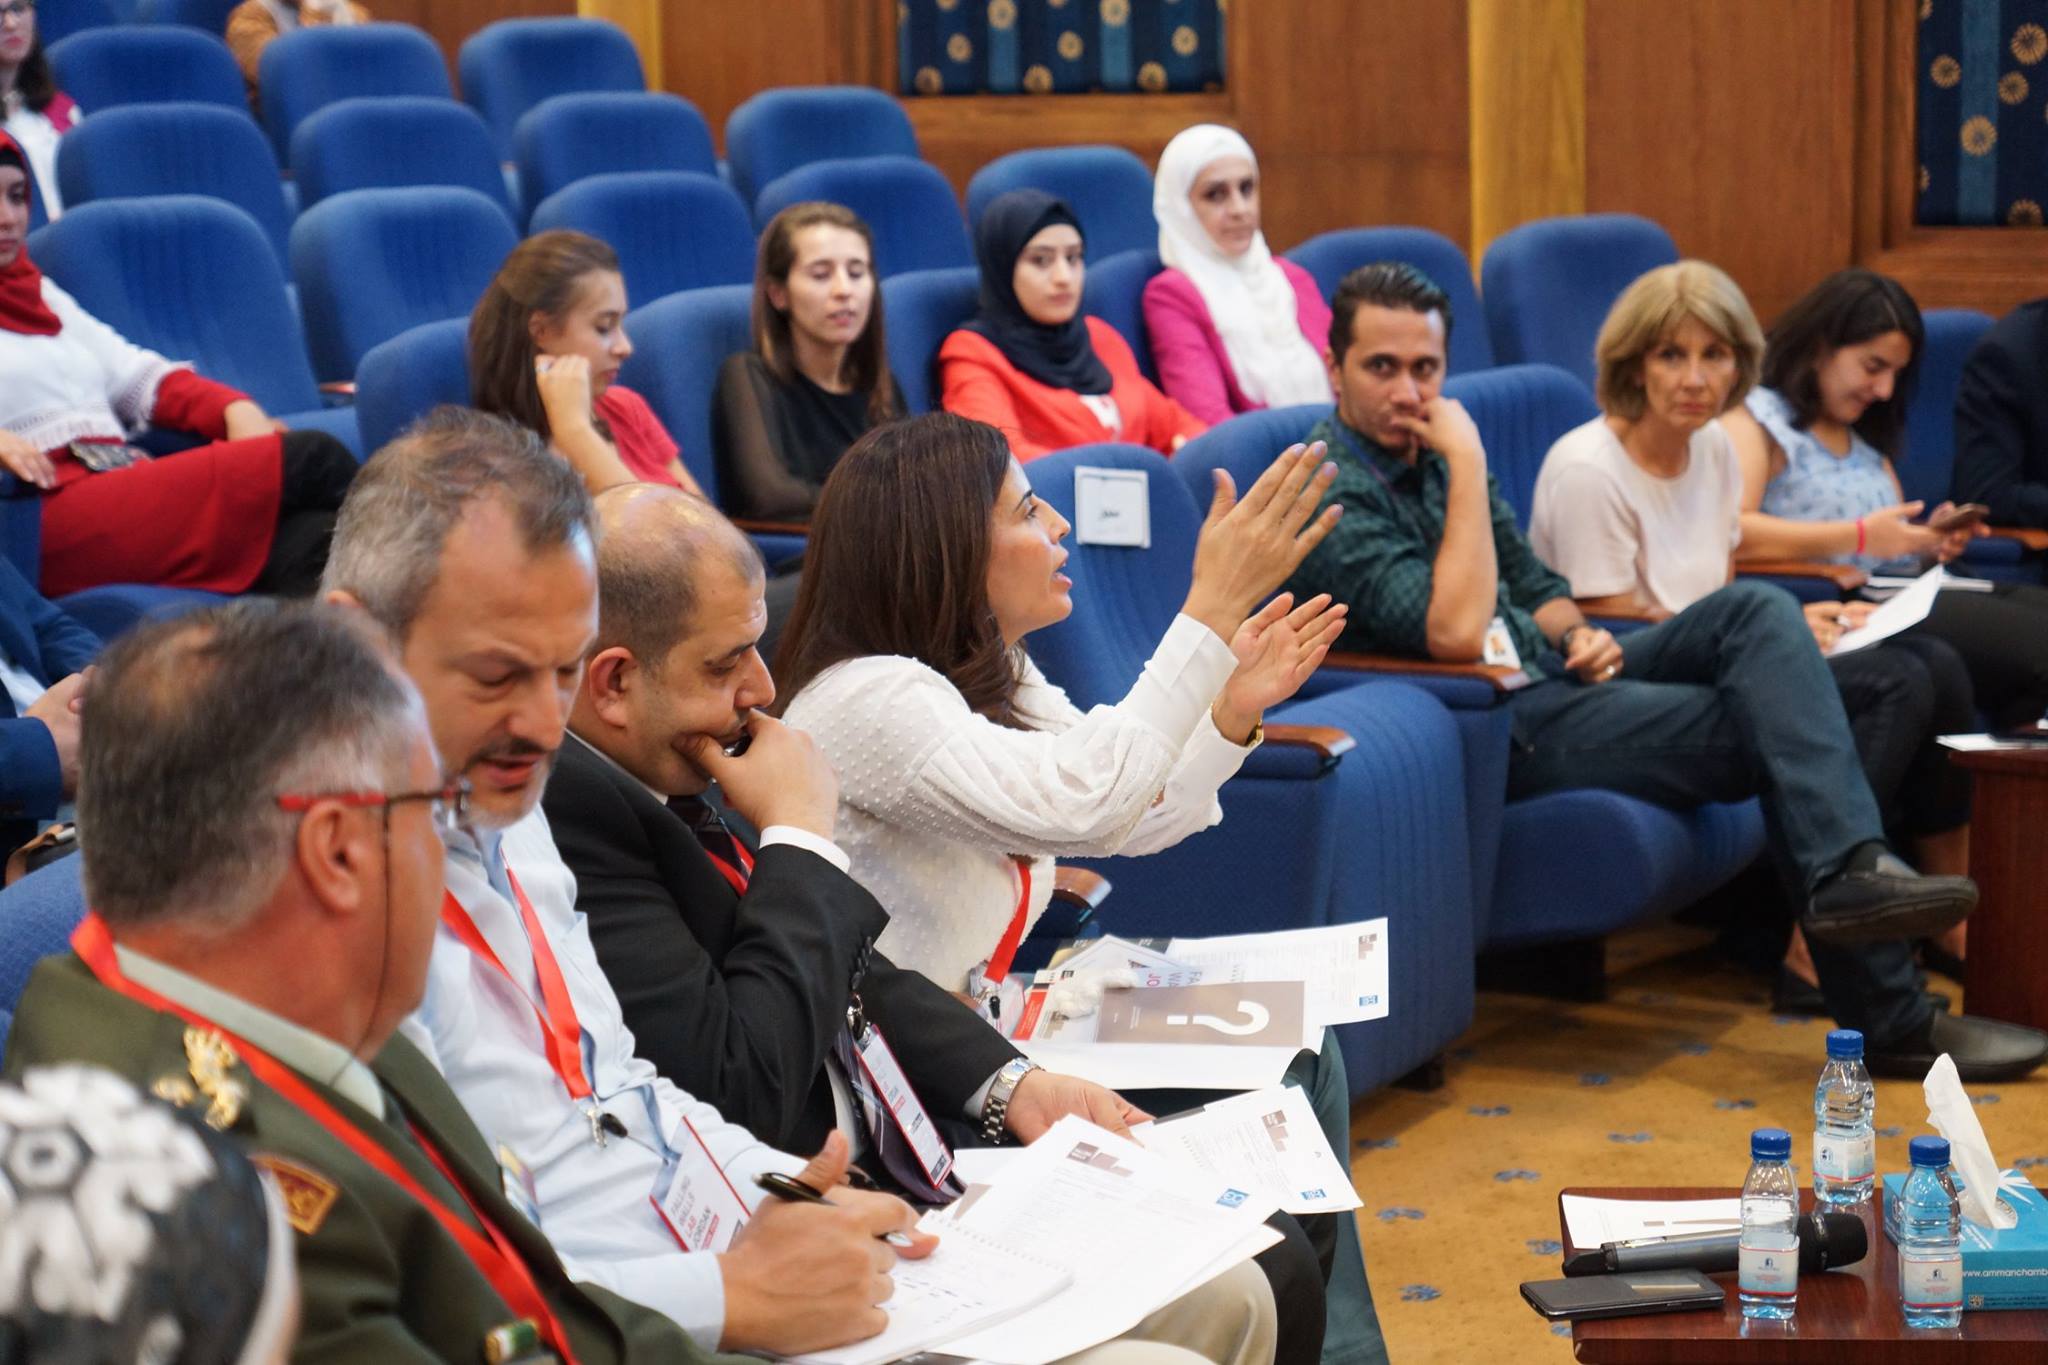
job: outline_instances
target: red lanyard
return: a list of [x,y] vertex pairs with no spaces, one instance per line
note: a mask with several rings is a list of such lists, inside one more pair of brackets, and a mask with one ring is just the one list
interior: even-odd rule
[[1013,858],[1019,872],[1021,887],[1017,907],[996,948],[988,963],[984,979],[992,987],[999,988],[1007,975],[1021,943],[1027,921],[1031,897],[1031,861],[1025,857],[1017,856]]
[[[541,1025],[548,1059],[573,1100],[587,1100],[594,1091],[584,1070],[581,1042],[582,1032],[573,1001],[546,934],[526,894],[508,867],[507,874],[533,955],[533,963],[543,999],[539,1005],[529,1001]],[[441,920],[476,954],[485,960],[525,995],[452,891],[445,892]]]
[[254,1076],[323,1127],[351,1151],[429,1210],[479,1269],[496,1293],[514,1312],[533,1321],[567,1365],[575,1365],[568,1340],[517,1247],[478,1206],[435,1148],[407,1118],[405,1124],[424,1154],[461,1197],[484,1234],[479,1233],[415,1180],[388,1150],[339,1113],[287,1067],[206,1018],[130,980],[121,972],[110,934],[97,913],[88,913],[71,938],[73,949],[104,986],[160,1012],[170,1013],[193,1025],[215,1030],[229,1041]]

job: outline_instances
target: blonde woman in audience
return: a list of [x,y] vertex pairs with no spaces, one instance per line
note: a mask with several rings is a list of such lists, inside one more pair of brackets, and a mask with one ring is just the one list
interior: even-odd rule
[[1064,201],[1038,190],[1022,189],[1000,195],[987,206],[977,230],[976,252],[981,275],[979,310],[972,321],[946,338],[939,353],[943,409],[997,427],[1022,462],[1056,449],[1097,442],[1128,441],[1170,454],[1208,425],[1163,393],[1140,373],[1128,343],[1107,322],[1080,314],[1085,274],[1082,227]]
[[58,140],[84,116],[72,98],[56,87],[37,23],[35,0],[0,0],[0,129],[13,138],[25,156],[33,180],[42,187],[45,215],[52,222],[61,215],[63,207],[56,185],[56,155]]
[[870,428],[904,413],[904,397],[890,372],[869,226],[844,205],[806,201],[780,211],[760,239],[752,302],[752,349],[727,357],[718,375],[712,417],[721,496],[731,516],[806,521],[827,475],[848,447]]
[[703,496],[681,459],[678,445],[641,395],[615,381],[633,348],[624,325],[628,304],[617,255],[605,242],[574,230],[556,229],[528,237],[509,254],[470,317],[468,353],[473,405],[537,431],[578,473],[593,493],[624,482],[660,482]]
[[[235,593],[247,590],[302,596],[317,586],[340,503],[358,467],[354,456],[338,440],[320,431],[287,431],[246,394],[198,376],[188,365],[137,346],[95,317],[36,268],[25,246],[33,187],[22,148],[0,133],[0,468],[41,498],[41,591],[52,597],[108,583],[143,583]],[[128,443],[129,434],[150,425],[204,438],[198,447],[156,458]]]
[[1164,149],[1157,169],[1153,209],[1159,228],[1159,255],[1166,268],[1146,285],[1142,299],[1145,323],[1163,390],[1198,419],[1213,425],[1239,413],[1269,407],[1330,401],[1331,389],[1322,351],[1332,314],[1307,270],[1270,252],[1261,228],[1259,167],[1251,147],[1235,129],[1204,123],[1181,131]]
[[[1601,415],[1559,438],[1545,458],[1535,492],[1529,539],[1543,561],[1570,581],[1573,596],[1583,611],[1666,618],[1729,583],[1743,530],[1741,471],[1721,416],[1738,409],[1755,382],[1764,354],[1763,336],[1741,290],[1720,270],[1699,261],[1688,261],[1650,271],[1623,293],[1603,325],[1595,351]],[[1968,782],[1935,742],[1939,734],[1972,728],[1975,706],[1967,672],[1953,650],[1931,638],[1903,636],[1829,660],[1871,788],[1884,814],[1889,838],[1914,845],[1919,866],[1931,873],[1961,875],[1967,870]],[[1777,1004],[1781,1012],[1821,1012],[1812,962],[1796,941],[1780,981]],[[1867,605],[1827,601],[1804,609],[1817,646],[1825,652],[1869,612]]]
[[259,108],[260,61],[263,51],[275,38],[304,27],[357,25],[370,21],[369,11],[353,0],[242,0],[229,14],[224,38],[244,75],[252,108]]

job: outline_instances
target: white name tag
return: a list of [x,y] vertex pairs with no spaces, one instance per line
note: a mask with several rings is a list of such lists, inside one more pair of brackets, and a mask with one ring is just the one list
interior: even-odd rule
[[668,1158],[655,1182],[650,1198],[685,1251],[725,1251],[749,1214],[731,1180],[713,1158],[692,1125],[684,1119],[670,1144],[676,1154]]
[[900,1131],[906,1136],[919,1163],[934,1186],[942,1186],[952,1169],[954,1156],[936,1128],[883,1037],[881,1029],[871,1024],[857,1046],[860,1063]]
[[1523,666],[1505,618],[1497,615],[1488,626],[1484,638],[1482,657],[1483,663],[1519,669]]
[[1080,544],[1149,548],[1148,471],[1084,467],[1074,468],[1075,540]]

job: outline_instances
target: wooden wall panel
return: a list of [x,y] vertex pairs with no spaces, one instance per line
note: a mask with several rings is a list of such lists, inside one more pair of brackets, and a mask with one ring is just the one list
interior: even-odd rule
[[1468,0],[1471,142],[1472,255],[1476,263],[1495,236],[1526,221],[1584,211],[1586,154],[1586,0]]
[[1713,261],[1736,278],[1766,321],[1825,274],[1852,261],[1857,96],[1854,0],[1586,0],[1586,209],[1639,213],[1665,224],[1684,253]]
[[574,15],[577,0],[370,0],[369,7],[377,18],[415,25],[427,31],[445,51],[453,80],[456,53],[463,39],[487,23],[502,18]]
[[688,6],[686,15],[671,12],[663,26],[663,71],[667,88],[693,101],[710,122],[722,151],[724,121],[733,108],[753,94],[775,86],[871,82],[864,58],[872,26],[868,0],[715,0]]

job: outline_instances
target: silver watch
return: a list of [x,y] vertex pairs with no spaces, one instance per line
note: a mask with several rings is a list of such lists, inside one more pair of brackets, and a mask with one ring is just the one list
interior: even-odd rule
[[996,1074],[983,1105],[981,1136],[988,1145],[1000,1145],[1004,1141],[1006,1114],[1016,1089],[1025,1075],[1041,1068],[1035,1062],[1020,1056],[1006,1063]]

